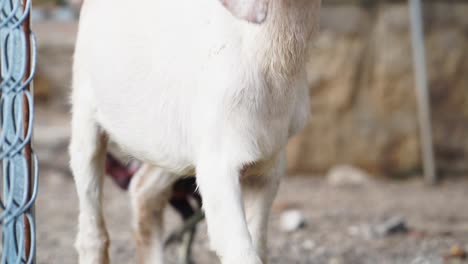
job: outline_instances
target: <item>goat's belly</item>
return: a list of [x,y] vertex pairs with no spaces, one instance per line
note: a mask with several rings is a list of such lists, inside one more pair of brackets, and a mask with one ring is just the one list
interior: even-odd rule
[[[191,145],[186,143],[185,136],[181,128],[177,124],[177,115],[173,115],[167,114],[165,119],[161,118],[156,121],[133,105],[122,105],[119,110],[108,111],[108,109],[98,109],[97,114],[97,121],[113,142],[120,146],[125,153],[147,163],[155,165],[168,170],[174,173],[186,175],[193,173],[194,169],[191,154]],[[131,110],[138,110],[136,112]]]

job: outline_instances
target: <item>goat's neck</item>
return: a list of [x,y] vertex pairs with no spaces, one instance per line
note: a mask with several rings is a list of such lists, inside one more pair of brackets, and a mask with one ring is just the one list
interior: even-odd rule
[[296,75],[302,70],[306,61],[309,42],[317,26],[317,19],[320,1],[316,0],[273,0],[271,3],[269,17],[258,33],[258,38],[254,41],[259,41],[258,50],[258,56],[260,56],[260,66],[263,72],[268,79],[287,80]]

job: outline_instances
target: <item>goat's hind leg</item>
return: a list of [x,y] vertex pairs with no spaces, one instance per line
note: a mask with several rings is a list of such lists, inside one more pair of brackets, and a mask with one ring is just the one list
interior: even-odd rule
[[134,234],[136,242],[138,263],[141,264],[149,263],[154,264],[160,264],[164,263],[164,256],[163,252],[164,248],[163,231],[163,213],[172,192],[172,185],[177,178],[177,176],[160,168],[144,164],[133,178],[130,187],[130,192],[133,214],[133,224]]
[[79,202],[79,229],[76,243],[76,247],[78,251],[80,264],[105,264],[109,263],[108,249],[109,245],[109,240],[102,211],[102,188],[103,182],[105,157],[107,141],[105,136],[101,131],[94,119],[92,108],[88,105],[74,105],[74,109],[72,121],[72,135],[70,147],[71,167],[74,176]]

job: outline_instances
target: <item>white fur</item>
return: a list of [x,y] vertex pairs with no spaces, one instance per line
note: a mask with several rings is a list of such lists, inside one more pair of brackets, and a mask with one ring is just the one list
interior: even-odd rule
[[[304,126],[309,112],[309,101],[304,66],[307,55],[307,46],[316,28],[320,0],[270,0],[267,18],[263,24],[252,24],[236,19],[216,0],[86,0],[83,7],[75,55],[72,102],[73,110],[71,153],[71,166],[75,176],[80,203],[80,219],[77,245],[81,264],[108,264],[108,237],[102,214],[101,202],[103,162],[107,138],[116,142],[131,155],[147,163],[155,178],[147,183],[161,188],[132,187],[134,205],[137,209],[136,233],[141,233],[137,224],[145,219],[138,216],[139,205],[148,210],[160,210],[163,195],[157,195],[167,189],[167,184],[184,175],[196,172],[197,180],[203,199],[212,246],[224,264],[257,264],[266,262],[266,226],[270,208],[284,165],[283,150],[289,138]],[[155,234],[145,247],[155,249],[158,253],[144,253],[141,263],[162,263],[161,237]],[[140,197],[154,197],[156,203]]]

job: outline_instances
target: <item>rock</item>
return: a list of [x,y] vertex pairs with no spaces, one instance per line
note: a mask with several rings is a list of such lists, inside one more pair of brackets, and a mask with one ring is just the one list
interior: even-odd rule
[[405,234],[409,232],[409,228],[407,226],[403,218],[399,217],[392,217],[380,224],[373,225],[371,224],[364,224],[352,226],[348,228],[348,233],[352,236],[359,237],[367,240],[371,240],[391,235],[398,234]]
[[372,240],[377,238],[378,236],[373,226],[366,224],[362,224],[360,225],[352,226],[348,228],[348,234],[355,237],[359,237],[366,240]]
[[309,251],[315,248],[316,246],[315,242],[311,240],[308,239],[308,240],[303,241],[302,246],[302,248]]
[[458,245],[454,245],[450,248],[450,252],[446,255],[443,257],[447,260],[459,259],[460,260],[466,260],[468,257],[468,253],[463,248]]
[[410,264],[439,264],[443,263],[442,260],[433,258],[429,258],[420,256],[410,262]]
[[406,224],[405,220],[401,217],[392,217],[381,224],[376,226],[375,229],[378,235],[383,236],[385,236],[397,234],[404,234],[409,232],[409,229]]
[[344,264],[346,263],[343,258],[338,257],[334,257],[330,259],[329,258],[328,264]]
[[[307,69],[311,96],[311,118],[303,133],[292,140],[288,147],[288,168],[290,172],[305,172],[324,173],[336,164],[355,164],[373,174],[407,175],[421,169],[420,146],[413,68],[407,4],[379,4],[374,10],[352,5],[346,6],[324,6],[322,13],[321,29],[314,43]],[[434,138],[438,168],[442,171],[466,171],[468,167],[468,143],[466,139],[468,118],[468,74],[468,34],[468,16],[460,14],[468,12],[468,3],[428,3],[424,5],[427,55]],[[335,17],[345,17],[346,23],[340,23]]]
[[330,185],[335,186],[360,186],[364,185],[368,183],[370,178],[368,174],[362,170],[352,166],[346,165],[340,165],[331,169],[327,176],[327,180]]
[[305,227],[306,222],[304,216],[302,212],[296,209],[292,209],[286,211],[282,213],[280,221],[280,225],[282,230],[286,232],[293,232]]

